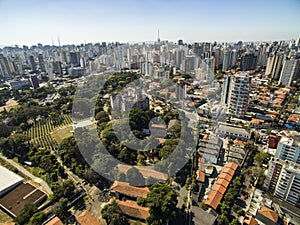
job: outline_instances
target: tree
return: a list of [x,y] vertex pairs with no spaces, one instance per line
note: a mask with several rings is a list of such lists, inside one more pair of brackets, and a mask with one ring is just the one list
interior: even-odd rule
[[176,191],[175,191],[169,186],[165,184],[160,184],[158,183],[153,185],[150,189],[150,191],[147,195],[146,202],[146,206],[149,207],[150,211],[150,216],[147,220],[147,223],[152,225],[153,224],[162,224],[167,223],[165,222],[172,219],[176,216],[177,208],[177,201],[178,203],[177,197],[178,195]]
[[32,204],[27,204],[29,205],[25,205],[24,207],[14,220],[18,225],[23,225],[27,224],[29,220],[34,214],[37,210],[37,207],[36,206]]
[[239,225],[240,224],[238,220],[237,219],[233,219],[231,223],[228,225]]
[[43,212],[38,212],[36,213],[31,217],[29,221],[29,225],[39,225],[43,223],[47,218],[46,214]]
[[268,153],[262,152],[260,152],[256,154],[254,158],[254,159],[259,165],[266,164],[268,163],[270,159],[270,155]]
[[96,123],[100,124],[106,122],[110,121],[109,120],[109,117],[107,113],[105,111],[101,111],[96,114],[95,118],[98,122]]
[[217,219],[217,223],[220,225],[229,225],[229,221],[227,217],[228,216],[226,216],[222,214],[223,215],[218,216]]
[[54,214],[56,214],[59,218],[63,220],[67,219],[70,215],[70,212],[68,210],[68,199],[64,198],[59,199],[59,202],[54,205],[54,211],[53,209]]
[[240,177],[236,177],[233,181],[233,186],[236,190],[240,189],[242,184],[241,181]]
[[127,181],[130,185],[139,186],[145,185],[145,179],[139,170],[135,167],[131,167],[127,172],[126,175],[126,179]]
[[207,209],[208,211],[208,206],[203,202],[201,202],[199,206],[200,208],[206,211]]
[[128,219],[124,216],[122,214],[121,210],[117,204],[116,201],[114,201],[110,204],[105,205],[101,212],[103,219],[105,219],[108,225],[129,225],[129,223]]
[[224,215],[228,215],[230,213],[230,209],[232,209],[223,201],[220,205],[220,209],[222,214]]

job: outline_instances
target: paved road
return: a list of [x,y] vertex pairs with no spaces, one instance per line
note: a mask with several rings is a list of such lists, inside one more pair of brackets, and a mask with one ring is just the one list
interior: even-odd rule
[[6,162],[10,164],[17,169],[26,176],[33,180],[35,182],[41,185],[45,191],[49,194],[51,194],[53,193],[51,189],[47,183],[41,179],[35,176],[19,164],[12,160],[7,158],[1,154],[0,153],[0,158],[1,158],[6,161]]

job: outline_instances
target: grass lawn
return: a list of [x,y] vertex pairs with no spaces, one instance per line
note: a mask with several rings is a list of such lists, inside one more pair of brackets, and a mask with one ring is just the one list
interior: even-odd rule
[[0,225],[8,224],[12,224],[13,220],[10,216],[8,216],[5,212],[0,209]]
[[53,132],[51,134],[55,141],[59,144],[66,138],[71,137],[73,135],[72,130],[73,132],[73,128],[72,125],[66,125],[68,126],[59,127],[53,130]]

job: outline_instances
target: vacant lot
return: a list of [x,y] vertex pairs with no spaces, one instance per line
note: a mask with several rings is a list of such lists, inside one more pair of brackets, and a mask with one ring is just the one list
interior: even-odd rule
[[73,135],[72,130],[73,132],[73,128],[72,125],[66,125],[68,126],[59,127],[53,130],[52,135],[52,136],[57,143],[60,144],[64,139],[72,136]]
[[9,111],[14,107],[18,105],[18,102],[14,100],[11,100],[7,101],[5,106],[0,107],[0,112],[4,110],[5,107],[7,111]]

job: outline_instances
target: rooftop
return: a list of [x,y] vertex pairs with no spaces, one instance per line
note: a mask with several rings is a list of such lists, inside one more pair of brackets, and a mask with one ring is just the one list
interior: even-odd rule
[[269,219],[274,222],[277,223],[279,217],[278,213],[267,207],[263,205],[262,205],[260,209],[259,208],[258,213]]
[[[144,178],[147,178],[152,177],[159,180],[166,180],[168,179],[168,175],[164,173],[160,172],[148,167],[135,166],[136,169],[142,174]],[[118,167],[118,169],[120,172],[127,173],[128,170],[134,166],[125,165],[123,164],[119,164]]]
[[[222,199],[238,167],[238,164],[231,162],[226,164],[218,178],[215,184],[213,185],[212,190],[209,194],[206,200],[205,199],[205,204],[216,210]],[[227,172],[230,171],[230,173]],[[232,170],[233,172],[233,173],[231,172]]]
[[85,210],[85,211],[80,214],[80,215],[76,217],[77,223],[78,221],[80,225],[101,225],[101,223],[97,221],[97,219],[92,215],[91,214],[89,211]]
[[22,183],[17,187],[9,192],[4,196],[0,199],[0,206],[3,208],[13,216],[17,216],[26,204],[38,204],[42,199],[46,198],[46,194],[35,187],[28,183]]
[[258,225],[258,223],[254,217],[252,216],[248,217],[245,217],[244,222],[244,224],[251,225]]
[[136,197],[141,197],[146,198],[147,196],[148,191],[149,193],[149,188],[147,187],[136,187],[129,185],[129,183],[117,181],[115,181],[111,187],[111,191],[112,190],[119,193],[129,196]]
[[137,203],[133,201],[122,201],[116,200],[116,202],[119,206],[122,212],[122,213],[126,215],[134,218],[146,220],[150,215],[149,210],[148,208],[137,205]]
[[236,127],[225,125],[219,125],[218,131],[219,130],[221,130],[226,131],[230,133],[233,133],[245,135],[250,135],[250,133],[246,130],[244,128]]
[[54,218],[45,224],[46,225],[63,225],[62,221],[57,217],[54,217]]
[[8,189],[12,186],[23,181],[23,178],[11,171],[0,165],[0,197],[2,193],[2,192]]

